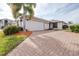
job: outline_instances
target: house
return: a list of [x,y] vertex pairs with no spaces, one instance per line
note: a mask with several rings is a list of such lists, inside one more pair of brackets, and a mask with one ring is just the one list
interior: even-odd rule
[[14,23],[15,21],[10,19],[4,18],[5,19],[0,19],[0,28],[2,28],[8,25],[10,25]]
[[67,25],[68,24],[63,21],[59,21],[57,20],[47,21],[47,20],[36,17],[32,17],[32,20],[27,20],[30,18],[26,17],[26,20],[22,20],[22,16],[21,15],[18,19],[18,23],[20,27],[23,27],[25,22],[25,28],[30,31],[35,31],[42,30],[46,30],[51,29],[49,30],[57,29],[62,30],[63,29],[63,25]]
[[68,26],[68,24],[66,22],[57,20],[54,20],[50,21],[49,25],[50,25],[49,29],[57,29],[62,30],[64,26]]

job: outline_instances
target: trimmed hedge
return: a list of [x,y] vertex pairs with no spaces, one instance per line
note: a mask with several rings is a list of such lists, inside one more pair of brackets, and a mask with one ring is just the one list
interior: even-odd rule
[[8,25],[10,26],[6,26],[3,30],[4,34],[7,35],[11,35],[20,31],[19,28],[19,27],[12,25]]
[[79,24],[74,24],[76,25],[71,25],[70,28],[72,32],[79,32]]

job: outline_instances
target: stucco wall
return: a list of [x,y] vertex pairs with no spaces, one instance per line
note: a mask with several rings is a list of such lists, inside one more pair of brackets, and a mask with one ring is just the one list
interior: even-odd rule
[[49,24],[45,24],[44,27],[45,25],[45,29],[49,29]]
[[62,24],[62,22],[58,22],[58,29],[62,29],[63,22]]
[[0,29],[3,25],[4,27],[4,23],[2,19],[0,22]]
[[[30,21],[25,21],[26,26],[25,24],[25,26],[27,30],[32,31],[42,30],[49,29],[49,24],[41,22],[40,22],[29,20]],[[21,22],[19,22],[19,26],[23,27],[23,21]]]

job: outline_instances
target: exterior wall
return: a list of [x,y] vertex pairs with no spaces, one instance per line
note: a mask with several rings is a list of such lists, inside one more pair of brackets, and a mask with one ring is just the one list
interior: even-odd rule
[[62,29],[63,22],[62,24],[62,22],[58,22],[58,29]]
[[[48,24],[43,22],[35,21],[31,20],[27,21],[28,20],[24,20],[21,22],[19,19],[19,26],[22,27],[23,27],[23,21],[25,22],[25,26],[27,30],[31,31],[35,31],[42,30],[49,29],[49,23]],[[53,28],[53,24],[51,25],[50,26],[52,29],[62,29],[63,22],[58,22],[57,24],[57,28]]]
[[4,23],[2,19],[0,22],[0,29],[3,25],[4,27]]
[[51,29],[52,31],[53,27],[53,23],[49,23],[49,29]]
[[[13,24],[13,21],[6,19],[1,19],[0,22],[0,28],[7,26],[5,25],[10,25]],[[7,20],[7,23],[5,24],[5,20]]]
[[49,24],[45,24],[44,27],[45,29],[49,29]]
[[[35,22],[37,21],[28,20],[30,21],[25,21],[25,26],[27,30],[31,31],[44,30],[44,23],[40,22]],[[23,22],[19,22],[19,26],[22,27],[23,27]]]
[[23,27],[23,21],[18,20],[18,23],[20,27]]

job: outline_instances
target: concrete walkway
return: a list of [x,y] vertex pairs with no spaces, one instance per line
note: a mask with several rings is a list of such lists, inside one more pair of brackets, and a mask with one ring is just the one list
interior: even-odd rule
[[77,55],[75,56],[79,55],[79,34],[75,33],[60,31],[41,31],[37,32],[33,32],[33,34],[27,39],[14,49],[13,48],[13,52],[12,50],[9,54],[6,55],[9,56],[72,56]]

